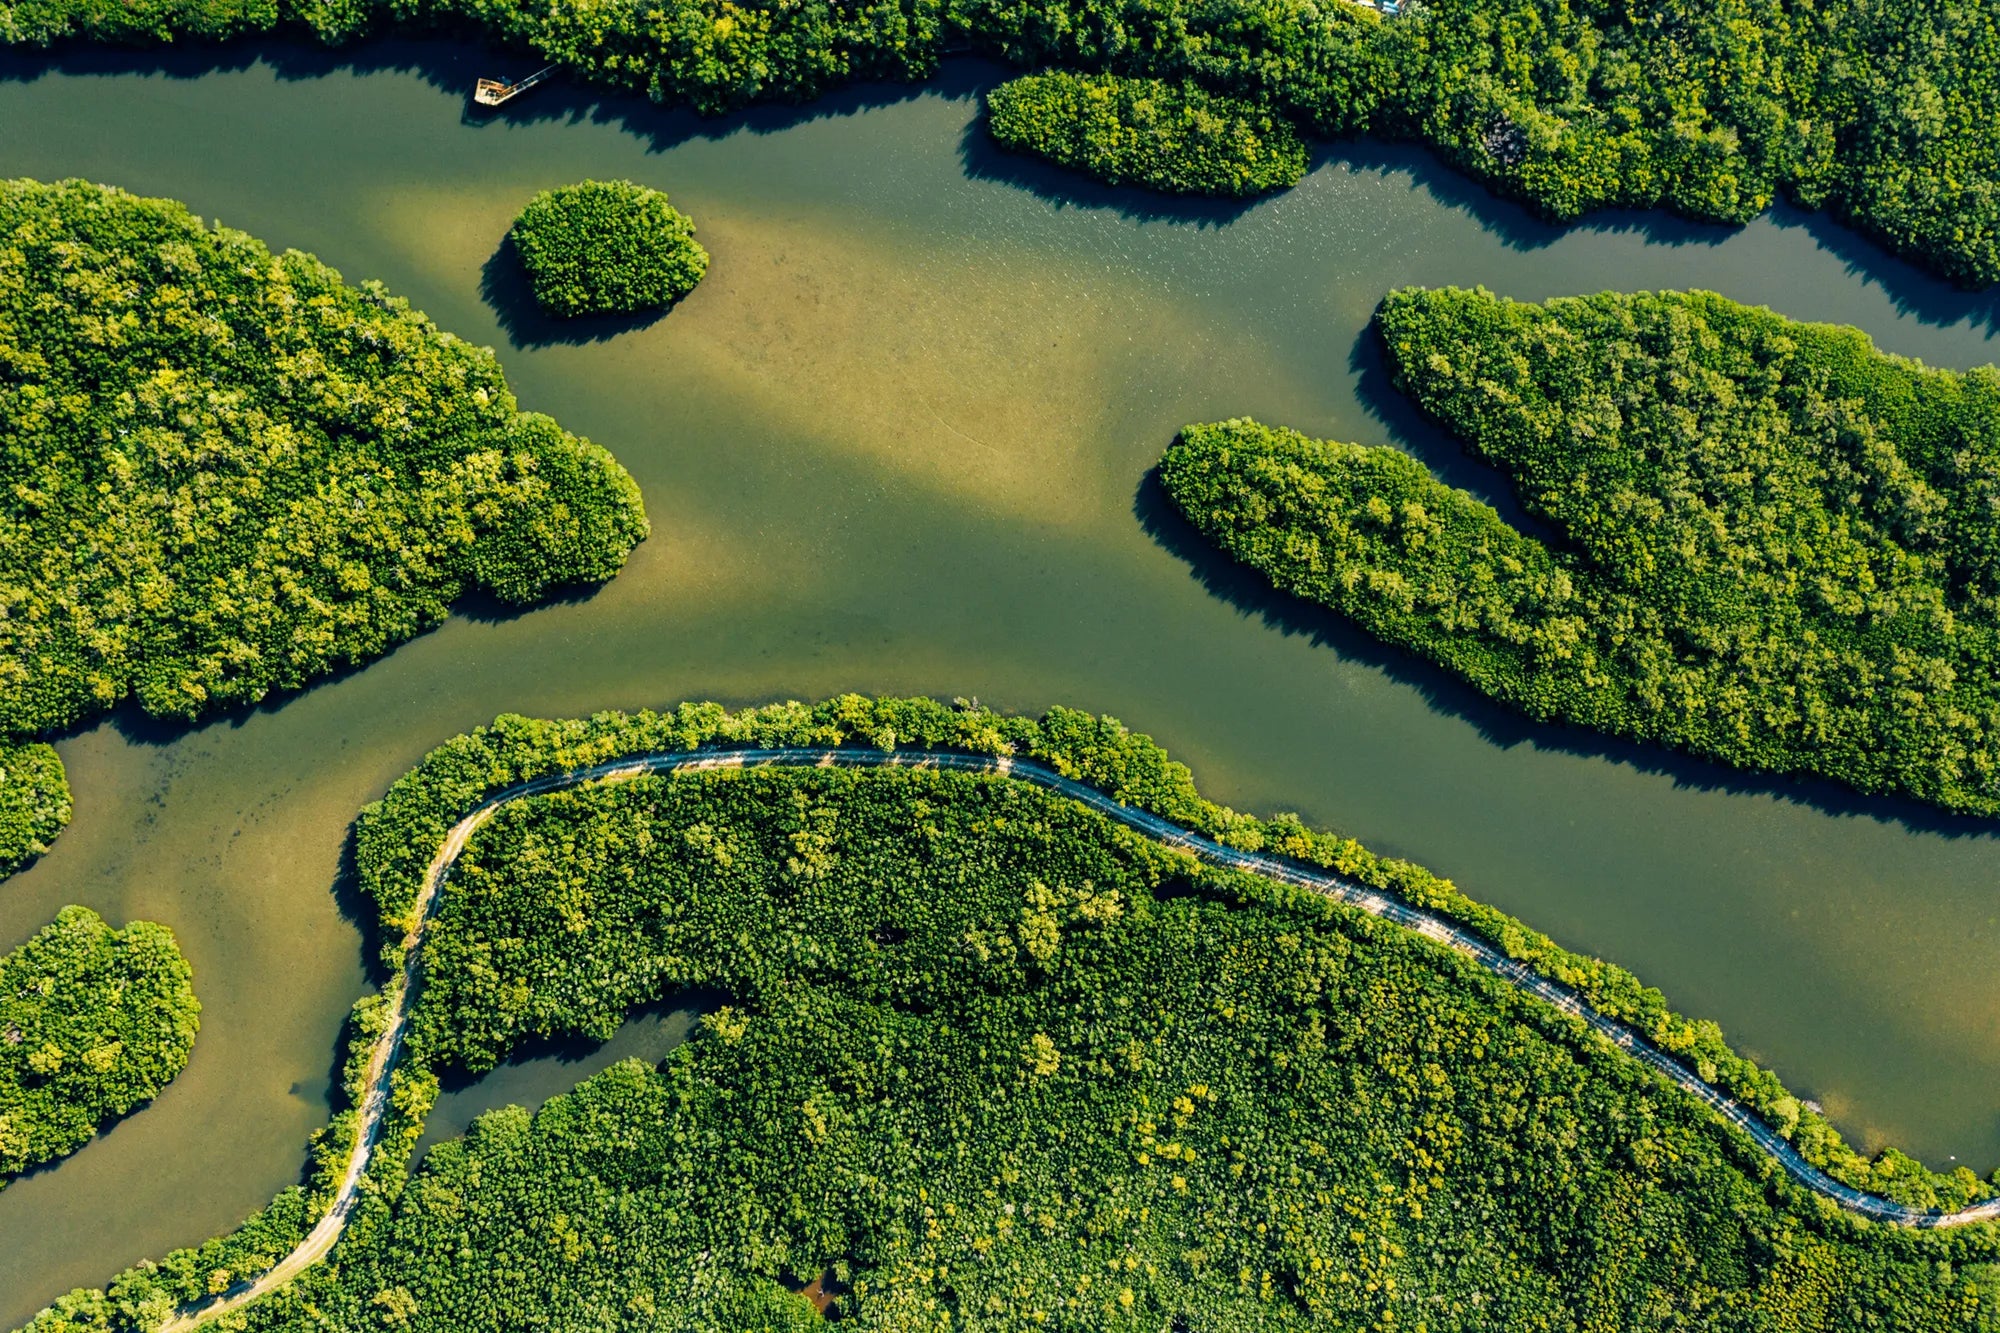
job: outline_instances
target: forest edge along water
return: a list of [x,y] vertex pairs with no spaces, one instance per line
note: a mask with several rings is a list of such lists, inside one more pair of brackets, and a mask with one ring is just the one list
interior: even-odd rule
[[[509,709],[557,716],[699,696],[744,702],[857,690],[978,696],[1009,709],[1063,700],[1125,718],[1192,763],[1205,791],[1239,808],[1286,809],[1437,869],[1567,945],[1626,965],[1822,1103],[1857,1144],[1896,1143],[1935,1164],[2000,1165],[2000,933],[1992,895],[2000,853],[1990,826],[1803,784],[1774,783],[1517,719],[1322,614],[1255,589],[1187,538],[1141,479],[1182,424],[1242,413],[1415,452],[1452,481],[1506,503],[1504,489],[1385,390],[1366,317],[1392,286],[1484,283],[1515,297],[1691,285],[1866,329],[1885,349],[1960,368],[1994,360],[1995,304],[1924,277],[1821,218],[1783,211],[1736,231],[1621,215],[1569,230],[1539,224],[1413,152],[1360,143],[1322,153],[1298,190],[1253,207],[1183,206],[1093,186],[994,152],[979,136],[974,95],[1001,72],[954,63],[932,88],[875,88],[711,122],[549,86],[478,124],[462,119],[466,90],[492,58],[457,46],[378,44],[339,54],[272,46],[5,62],[0,85],[0,174],[90,178],[161,196],[390,287],[453,333],[496,346],[521,403],[611,447],[643,486],[656,531],[618,580],[592,598],[512,617],[477,608],[371,667],[272,706],[191,730],[117,720],[62,741],[81,815],[44,861],[0,887],[0,937],[18,943],[68,902],[171,925],[197,969],[205,1027],[188,1070],[155,1103],[64,1163],[0,1192],[0,1321],[18,1322],[59,1292],[234,1225],[297,1175],[304,1138],[325,1121],[330,1053],[366,967],[342,874],[352,814],[436,742]],[[495,258],[511,217],[534,191],[586,176],[635,179],[671,192],[717,257],[704,286],[664,320],[615,330],[553,330],[514,300]]]
[[1565,1013],[1702,1102],[1806,1188],[1869,1219],[1916,1227],[1953,1227],[2000,1218],[2000,1196],[1954,1211],[1912,1208],[1846,1185],[1808,1162],[1771,1126],[1634,1030],[1598,1012],[1573,990],[1524,966],[1466,928],[1347,878],[1272,856],[1231,848],[1029,759],[938,751],[872,751],[829,748],[769,748],[627,757],[522,782],[489,796],[455,824],[427,868],[412,913],[415,923],[403,941],[400,983],[389,987],[390,1009],[366,1066],[354,1145],[328,1208],[305,1238],[274,1267],[207,1301],[186,1309],[162,1327],[164,1333],[182,1333],[278,1289],[331,1250],[347,1227],[390,1108],[391,1077],[422,990],[423,941],[453,867],[477,831],[507,804],[584,785],[621,782],[652,774],[691,773],[764,766],[874,769],[910,766],[1003,777],[1059,794],[1149,838],[1202,860],[1312,892],[1415,931]]

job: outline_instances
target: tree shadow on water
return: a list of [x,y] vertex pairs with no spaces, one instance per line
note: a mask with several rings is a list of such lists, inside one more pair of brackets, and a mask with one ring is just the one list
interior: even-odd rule
[[[952,100],[967,100],[1003,77],[993,63],[968,57],[946,59],[931,78],[920,82],[863,81],[842,85],[806,101],[760,103],[721,114],[703,114],[685,106],[660,106],[637,94],[611,91],[563,75],[500,108],[467,110],[466,122],[490,126],[523,126],[554,122],[611,125],[642,140],[650,153],[661,153],[694,140],[721,140],[742,132],[757,135],[779,134],[818,121],[847,118],[929,96]],[[521,77],[537,68],[532,58],[513,53],[491,59],[482,77]],[[471,78],[463,83],[469,95]]]
[[[1542,251],[1576,235],[1628,235],[1651,247],[1718,247],[1740,236],[1744,226],[1685,218],[1666,209],[1605,209],[1568,222],[1551,221],[1453,166],[1433,149],[1416,143],[1359,138],[1321,146],[1314,165],[1401,181],[1442,209],[1464,213],[1509,249],[1522,252]],[[1783,231],[1804,233],[1805,243],[1834,257],[1848,275],[1886,295],[1899,314],[1933,326],[1967,325],[1989,339],[2000,337],[2000,285],[1969,290],[1897,254],[1854,225],[1825,210],[1809,209],[1780,197],[1750,224],[1767,223]]]
[[391,975],[380,958],[382,942],[377,904],[362,888],[357,856],[359,822],[350,823],[343,837],[331,893],[338,915],[359,932],[360,963],[366,983],[377,989],[389,982]]
[[297,35],[259,35],[226,42],[184,41],[157,47],[112,46],[69,40],[35,52],[0,51],[0,82],[32,82],[47,76],[154,76],[186,81],[265,66],[281,81],[309,81],[339,74],[403,73],[464,99],[463,122],[469,125],[500,127],[555,122],[607,124],[640,138],[656,154],[696,139],[718,140],[740,132],[775,134],[813,121],[845,117],[929,95],[962,99],[997,80],[995,64],[970,57],[947,57],[934,76],[921,82],[863,81],[842,85],[808,101],[763,103],[713,116],[653,103],[640,93],[595,86],[567,70],[501,108],[478,108],[470,100],[477,79],[517,80],[550,63],[532,52],[506,46],[477,31],[409,37],[372,37],[350,45],[328,46]]
[[[1472,457],[1448,430],[1427,416],[1396,387],[1380,333],[1372,319],[1358,335],[1349,355],[1349,369],[1355,376],[1354,395],[1365,411],[1380,427],[1386,440],[1420,460],[1443,484],[1466,491],[1498,511],[1510,524],[1550,541],[1554,534],[1522,507],[1509,478],[1500,469]],[[1361,440],[1356,443],[1371,444],[1381,441]]]
[[1803,232],[1813,244],[1837,258],[1848,275],[1888,296],[1897,312],[1927,325],[1948,326],[1963,324],[1990,340],[2000,337],[2000,285],[1975,290],[1962,287],[1895,254],[1850,225],[1836,220],[1831,214],[1780,202],[1766,216],[1781,230]]
[[703,114],[685,106],[659,106],[638,92],[598,86],[567,70],[499,108],[477,107],[470,98],[477,79],[518,80],[550,63],[532,52],[506,46],[475,30],[454,36],[374,37],[350,45],[328,46],[297,36],[253,36],[226,42],[181,41],[166,47],[119,47],[72,40],[32,54],[0,50],[0,82],[32,82],[47,76],[158,76],[173,80],[192,80],[264,66],[282,81],[309,81],[339,74],[404,73],[463,99],[462,123],[484,127],[528,126],[550,122],[608,124],[643,141],[649,152],[660,153],[693,140],[719,140],[738,133],[776,134],[816,121],[848,117],[926,96],[963,99],[1006,76],[991,61],[949,55],[931,78],[916,82],[877,80],[846,83],[805,101],[760,103],[719,114]]
[[[362,889],[357,860],[358,821],[349,825],[342,841],[339,861],[331,891],[338,916],[356,930],[360,965],[367,994],[381,991],[393,977],[382,956],[382,935],[376,903]],[[356,1035],[354,1016],[352,1012],[343,1018],[335,1041],[323,1093],[333,1113],[349,1108],[343,1082],[347,1057]],[[293,1088],[294,1095],[304,1090]]]
[[277,711],[305,694],[335,685],[395,652],[394,647],[366,661],[334,665],[295,688],[273,688],[261,700],[241,700],[208,706],[192,718],[155,715],[145,711],[134,696],[129,693],[106,712],[90,712],[68,726],[45,737],[53,741],[87,733],[108,722],[128,744],[149,747],[167,747],[211,726],[242,726],[259,714]]
[[1740,226],[1687,219],[1663,210],[1610,209],[1594,212],[1572,221],[1553,221],[1451,164],[1438,151],[1416,142],[1359,137],[1319,144],[1313,162],[1315,172],[1323,168],[1403,183],[1408,192],[1421,195],[1441,210],[1469,215],[1483,231],[1511,250],[1529,252],[1546,249],[1580,233],[1631,234],[1648,244],[1678,248],[1722,245],[1741,231]]
[[603,342],[648,328],[670,313],[678,303],[630,315],[551,316],[542,310],[536,300],[511,231],[481,267],[480,296],[495,313],[502,330],[514,348],[524,350],[559,345],[580,346]]
[[618,575],[602,582],[567,584],[551,589],[531,602],[521,603],[503,600],[485,588],[470,588],[453,601],[451,611],[453,617],[484,625],[501,625],[548,610],[585,605],[599,596]]
[[51,75],[74,77],[156,76],[176,81],[192,81],[218,74],[242,73],[262,64],[282,81],[310,81],[338,73],[411,73],[432,87],[463,92],[469,101],[474,81],[510,58],[482,43],[434,38],[384,39],[336,47],[293,36],[254,36],[232,41],[182,40],[162,46],[120,46],[71,39],[38,51],[0,51],[0,82],[32,82]]
[[1749,797],[1769,797],[1838,818],[1861,818],[1898,825],[1913,833],[1953,839],[2000,836],[2000,823],[1975,816],[1952,814],[1907,798],[1869,795],[1824,779],[1776,777],[1733,768],[1656,745],[1630,741],[1559,723],[1541,723],[1483,694],[1444,669],[1377,638],[1339,613],[1275,588],[1262,574],[1230,558],[1192,525],[1168,496],[1155,467],[1144,475],[1134,495],[1133,512],[1145,533],[1166,552],[1184,563],[1203,590],[1240,614],[1288,637],[1301,637],[1416,693],[1434,711],[1469,724],[1483,740],[1504,750],[1528,744],[1538,750],[1611,763],[1670,778],[1676,788]]

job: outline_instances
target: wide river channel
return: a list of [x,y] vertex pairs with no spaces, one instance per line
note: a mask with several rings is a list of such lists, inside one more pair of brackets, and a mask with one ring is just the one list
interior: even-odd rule
[[[713,697],[734,704],[853,691],[964,695],[1017,711],[1061,703],[1112,714],[1164,741],[1216,800],[1259,811],[1290,810],[1426,864],[1573,947],[1622,962],[1823,1104],[1853,1138],[1988,1172],[2000,1164],[2000,848],[1993,826],[1805,784],[1775,783],[1514,718],[1331,618],[1270,596],[1199,549],[1142,480],[1182,423],[1240,415],[1418,452],[1452,480],[1503,501],[1494,478],[1395,400],[1365,329],[1375,303],[1398,284],[1480,284],[1525,299],[1611,288],[1707,287],[1799,317],[1857,323],[1888,349],[1957,368],[2000,359],[1995,298],[1957,295],[1824,221],[1784,212],[1736,232],[1648,217],[1546,228],[1411,150],[1339,145],[1295,192],[1245,209],[1167,208],[996,156],[976,127],[987,66],[956,66],[928,90],[870,89],[813,106],[710,123],[543,87],[515,113],[477,124],[462,114],[476,74],[525,71],[453,46],[391,46],[333,58],[286,49],[0,65],[0,176],[83,177],[186,201],[196,212],[388,285],[450,331],[497,348],[521,402],[610,447],[642,485],[656,534],[595,597],[510,617],[464,615],[370,667],[267,709],[186,731],[115,721],[63,742],[78,816],[51,855],[0,888],[0,949],[13,947],[70,902],[171,925],[192,961],[205,1013],[190,1067],[158,1100],[62,1164],[0,1190],[0,1327],[15,1325],[60,1292],[230,1226],[296,1177],[306,1137],[324,1121],[337,1030],[364,985],[361,936],[340,886],[343,841],[354,813],[434,744],[507,710],[557,716]],[[664,320],[600,339],[551,338],[495,255],[512,216],[534,190],[586,177],[634,179],[669,191],[714,257],[709,278]]]

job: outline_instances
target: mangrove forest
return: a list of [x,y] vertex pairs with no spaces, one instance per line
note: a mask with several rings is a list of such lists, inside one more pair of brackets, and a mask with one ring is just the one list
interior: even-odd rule
[[1404,290],[1385,299],[1376,320],[1399,389],[1507,476],[1537,529],[1524,532],[1399,449],[1325,442],[1242,419],[1187,428],[1160,463],[1165,491],[1206,537],[1289,593],[1336,609],[1383,639],[1435,661],[1528,715],[1663,744],[1746,769],[1819,776],[1988,816],[2000,811],[2000,528],[2000,372],[1945,372],[1879,353],[1858,330],[1800,323],[1708,293],[1604,294],[1531,305],[1467,290]]

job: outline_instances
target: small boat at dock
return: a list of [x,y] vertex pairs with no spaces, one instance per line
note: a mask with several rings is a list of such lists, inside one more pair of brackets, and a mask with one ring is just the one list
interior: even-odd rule
[[473,96],[473,103],[482,107],[498,107],[553,76],[557,71],[557,66],[551,65],[512,83],[493,79],[481,78],[476,81]]

